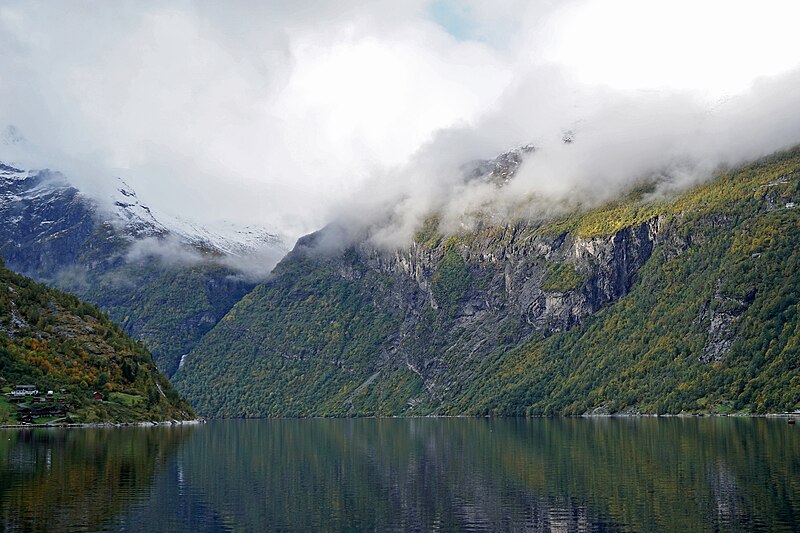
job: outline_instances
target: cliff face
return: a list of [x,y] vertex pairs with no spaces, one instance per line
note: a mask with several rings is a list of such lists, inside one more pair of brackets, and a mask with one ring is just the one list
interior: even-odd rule
[[[367,267],[393,277],[405,290],[396,292],[396,298],[403,301],[406,307],[413,308],[419,300],[437,310],[454,303],[453,318],[465,324],[479,320],[485,315],[516,316],[532,329],[542,331],[561,331],[580,324],[583,318],[627,294],[637,272],[652,254],[659,228],[659,219],[655,218],[633,227],[628,227],[609,236],[582,238],[566,233],[556,236],[536,233],[524,224],[494,228],[476,233],[465,243],[456,238],[431,248],[415,243],[407,250],[398,251],[389,256],[365,246],[358,247],[358,254]],[[437,292],[437,283],[450,273],[445,270],[449,259],[457,255],[461,259],[471,281],[461,294]],[[409,299],[408,292],[421,294]],[[415,286],[407,287],[409,281]]]
[[797,233],[798,211],[788,207],[798,195],[800,157],[796,151],[784,153],[733,172],[672,199],[654,201],[634,195],[616,203],[548,222],[488,226],[453,236],[440,236],[433,219],[422,228],[410,248],[388,252],[363,243],[325,254],[316,246],[321,234],[302,238],[269,279],[240,301],[188,357],[175,382],[203,414],[222,416],[417,414],[529,414],[631,411],[676,412],[683,410],[752,411],[794,408],[800,401],[792,376],[798,365],[797,342]]
[[[655,218],[607,236],[583,238],[568,233],[557,235],[543,234],[524,224],[486,229],[464,239],[445,239],[430,247],[415,243],[408,249],[387,254],[363,244],[333,260],[331,270],[346,279],[383,278],[387,280],[386,288],[371,297],[376,306],[395,317],[398,323],[383,349],[390,355],[386,363],[404,366],[415,373],[430,394],[440,396],[439,391],[471,377],[460,375],[465,360],[480,361],[499,349],[515,346],[536,334],[546,335],[580,326],[588,316],[625,296],[630,290],[637,272],[651,256],[658,235],[659,219]],[[446,355],[451,353],[459,355],[452,360]],[[303,253],[302,242],[296,253]]]

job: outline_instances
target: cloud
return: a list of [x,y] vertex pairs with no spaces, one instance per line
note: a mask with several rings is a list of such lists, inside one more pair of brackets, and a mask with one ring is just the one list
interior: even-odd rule
[[[442,232],[455,232],[487,217],[499,222],[515,218],[542,219],[568,209],[596,205],[614,198],[642,180],[658,179],[662,193],[677,191],[710,177],[715,172],[800,143],[800,68],[777,76],[758,78],[747,90],[713,103],[692,91],[631,92],[581,85],[564,70],[550,66],[534,69],[502,98],[501,105],[471,125],[442,131],[414,155],[409,163],[391,173],[376,177],[340,211],[337,224],[348,227],[353,240],[368,235],[373,243],[389,248],[407,246],[425,219],[435,213],[439,215]],[[490,158],[510,147],[524,145],[531,141],[537,149],[525,159],[513,180],[499,190],[494,184],[467,179],[463,163],[479,157]],[[564,132],[574,133],[574,142],[563,143]],[[344,243],[342,230],[338,229],[339,240]]]
[[283,250],[267,247],[241,255],[224,255],[212,250],[202,250],[194,246],[186,245],[176,238],[171,236],[161,236],[134,240],[126,251],[125,260],[130,263],[137,264],[145,264],[153,260],[158,260],[161,264],[171,267],[191,267],[200,265],[215,264],[227,267],[236,272],[236,276],[249,281],[261,281],[265,279],[284,254]]
[[[30,138],[98,191],[105,180],[122,175],[153,209],[185,217],[262,225],[291,239],[336,219],[354,229],[372,227],[374,240],[391,246],[406,243],[421,219],[436,209],[443,213],[443,224],[454,228],[469,221],[469,213],[489,210],[499,216],[542,216],[543,205],[530,199],[548,196],[599,201],[649,172],[667,173],[677,186],[703,177],[719,165],[744,160],[800,141],[796,90],[798,80],[793,27],[800,8],[790,1],[660,1],[643,4],[632,0],[502,1],[489,3],[472,0],[234,2],[84,2],[5,2],[0,8],[0,120],[17,125]],[[538,148],[511,185],[501,190],[464,180],[459,170],[465,161],[491,157],[509,148],[532,141]],[[565,146],[560,139],[566,130],[576,131],[576,142]]]
[[132,242],[125,255],[126,261],[133,263],[142,263],[152,259],[157,259],[165,264],[173,266],[191,266],[199,264],[208,259],[200,250],[190,246],[183,245],[173,237],[168,236],[164,238],[154,237],[139,239]]
[[49,3],[7,3],[0,8],[0,64],[5,80],[0,87],[0,119],[18,125],[29,139],[75,161],[88,162],[110,176],[121,175],[158,211],[232,219],[245,224],[259,223],[295,237],[323,224],[333,203],[349,194],[376,169],[400,164],[437,130],[474,116],[501,92],[510,77],[502,59],[489,47],[470,42],[460,42],[425,17],[424,2],[342,2],[301,1],[260,3],[120,3],[86,2],[62,6]]

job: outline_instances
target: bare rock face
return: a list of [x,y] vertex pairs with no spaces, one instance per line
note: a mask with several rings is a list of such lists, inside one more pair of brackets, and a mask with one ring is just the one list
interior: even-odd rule
[[[585,239],[569,235],[553,236],[531,236],[506,228],[511,234],[508,238],[475,243],[458,251],[474,278],[482,278],[483,283],[472,284],[468,293],[459,302],[457,318],[475,318],[486,312],[517,315],[534,329],[544,331],[566,330],[580,323],[583,318],[627,294],[638,271],[651,256],[659,227],[659,219],[654,219],[638,226],[627,228],[610,236]],[[433,280],[444,254],[441,248],[431,249],[413,246],[408,250],[380,258],[373,254],[368,263],[387,274],[400,278],[404,285],[410,282],[436,307],[436,298],[432,290]],[[574,278],[560,285],[548,282],[554,266],[562,266],[574,272]]]
[[[384,364],[407,367],[423,379],[427,395],[435,395],[455,385],[455,372],[447,354],[459,354],[458,358],[479,360],[503,346],[513,346],[535,334],[546,335],[578,326],[589,316],[628,294],[639,271],[651,256],[662,227],[662,219],[655,218],[607,236],[583,238],[567,233],[559,235],[539,234],[524,224],[492,228],[469,236],[469,243],[456,239],[445,240],[433,246],[416,243],[407,248],[389,252],[378,250],[364,242],[326,259],[334,275],[370,288],[370,298],[377,306],[398,317],[399,329],[392,336]],[[383,284],[371,284],[368,279],[390,280]],[[313,238],[300,244],[313,248]]]
[[752,302],[752,295],[743,299],[724,294],[720,287],[720,280],[717,280],[717,286],[711,301],[706,303],[702,306],[699,321],[707,332],[707,336],[702,355],[698,358],[701,362],[708,363],[716,361],[722,361],[728,353],[735,339],[738,322],[738,318],[745,312]]
[[699,358],[702,362],[721,361],[729,350],[733,340],[733,328],[735,317],[727,313],[718,313],[711,311],[710,316],[708,330],[708,340],[705,346],[703,356]]

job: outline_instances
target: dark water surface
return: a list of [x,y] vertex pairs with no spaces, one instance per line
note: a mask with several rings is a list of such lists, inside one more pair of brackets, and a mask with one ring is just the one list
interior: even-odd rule
[[0,430],[0,531],[448,531],[800,531],[800,427],[788,425],[784,419],[650,419],[618,418],[610,419],[445,419],[217,421],[198,426],[152,428]]

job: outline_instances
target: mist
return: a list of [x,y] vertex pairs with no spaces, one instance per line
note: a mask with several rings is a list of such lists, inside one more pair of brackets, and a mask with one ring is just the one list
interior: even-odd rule
[[[580,86],[558,71],[537,72],[504,98],[502,106],[473,125],[441,131],[412,157],[409,163],[393,173],[375,178],[340,211],[336,224],[356,229],[338,232],[340,236],[371,240],[376,245],[392,248],[407,246],[426,218],[436,213],[443,234],[469,229],[478,221],[500,223],[515,219],[540,220],[580,208],[596,206],[620,196],[634,186],[646,181],[658,184],[654,195],[672,195],[710,178],[722,170],[800,144],[800,70],[757,80],[745,91],[711,103],[691,91],[668,91],[633,93],[606,89],[592,90],[585,87],[568,101],[555,95]],[[491,159],[505,150],[531,143],[535,148],[524,160],[513,179],[503,187],[467,177],[464,164],[479,157]],[[571,142],[563,142],[567,133]]]
[[[294,2],[79,2],[67,4],[10,1],[0,6],[0,124],[15,124],[34,146],[39,165],[63,169],[93,191],[104,191],[120,175],[157,211],[198,221],[223,220],[265,227],[288,242],[335,221],[341,241],[368,234],[376,245],[407,246],[421,221],[436,211],[446,232],[468,227],[477,215],[500,221],[512,217],[544,217],[554,209],[605,202],[641,179],[658,175],[666,194],[710,177],[718,167],[736,164],[800,142],[800,64],[793,25],[800,9],[793,1],[634,2],[630,0],[549,2],[445,0],[337,2],[305,0]],[[537,148],[503,189],[464,178],[464,165],[531,142]],[[562,142],[569,131],[575,142]]]

